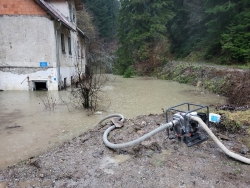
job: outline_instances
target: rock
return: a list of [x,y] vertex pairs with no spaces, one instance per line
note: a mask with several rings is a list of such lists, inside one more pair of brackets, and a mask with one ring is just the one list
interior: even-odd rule
[[95,152],[91,155],[95,158],[98,158],[102,156],[104,151],[102,150]]
[[44,178],[44,174],[39,174],[40,179],[41,178]]
[[143,130],[139,130],[136,132],[140,135],[144,135],[144,131]]
[[168,142],[164,142],[162,145],[164,149],[168,149],[169,145],[169,143]]
[[150,149],[155,152],[161,152],[162,148],[161,147],[157,142],[153,142],[149,147],[149,149]]
[[142,121],[141,124],[141,126],[145,126],[147,124],[146,121]]
[[174,135],[169,135],[169,137],[167,138],[171,139],[175,139],[177,137]]
[[230,138],[228,136],[220,134],[221,133],[217,133],[217,135],[220,139],[224,140],[228,140],[229,142]]
[[234,134],[229,134],[229,138],[235,138],[237,136]]
[[246,146],[243,146],[239,151],[239,153],[243,154],[247,154],[249,150]]
[[233,147],[232,150],[235,152],[239,152],[241,150],[237,147]]
[[173,147],[174,150],[178,150],[178,147],[176,146]]

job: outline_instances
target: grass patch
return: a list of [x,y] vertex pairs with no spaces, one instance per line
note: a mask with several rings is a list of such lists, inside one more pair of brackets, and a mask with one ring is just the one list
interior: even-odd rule
[[[250,110],[242,111],[231,112],[227,111],[219,110],[219,111],[215,113],[217,113],[221,115],[221,125],[227,130],[233,132],[237,131],[241,129],[243,125],[245,126],[249,126],[250,124]],[[250,135],[250,127],[248,130]]]

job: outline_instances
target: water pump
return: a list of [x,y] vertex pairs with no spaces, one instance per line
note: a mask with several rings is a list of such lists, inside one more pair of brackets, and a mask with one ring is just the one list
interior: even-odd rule
[[[204,123],[205,121],[209,127],[208,115],[209,117],[209,110],[208,106],[204,106],[195,104],[187,103],[182,103],[182,104],[169,108],[166,111],[166,121],[169,122],[168,120],[169,118],[168,117],[172,115],[172,120],[178,120],[179,122],[180,123],[174,126],[170,129],[168,127],[167,132],[169,139],[169,130],[173,130],[175,134],[178,138],[179,140],[183,140],[187,145],[188,146],[192,146],[201,142],[207,139],[208,138],[206,134],[201,134],[201,130],[198,122],[193,120],[189,120],[187,115],[197,116],[203,120]],[[184,107],[188,108],[185,110],[183,110],[183,106]],[[201,111],[203,112],[198,112]]]

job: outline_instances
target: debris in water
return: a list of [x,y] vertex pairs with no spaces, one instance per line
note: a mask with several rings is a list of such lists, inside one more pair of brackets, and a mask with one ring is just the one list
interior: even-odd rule
[[19,128],[22,126],[14,125],[16,126],[7,126],[6,129],[10,129]]

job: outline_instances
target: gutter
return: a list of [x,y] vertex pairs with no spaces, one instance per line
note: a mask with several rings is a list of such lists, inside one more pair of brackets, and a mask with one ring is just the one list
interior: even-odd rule
[[88,37],[82,30],[81,31],[79,27],[77,27],[77,32],[78,30],[80,34],[81,33],[83,36],[88,38],[88,43],[86,44],[90,44],[91,42],[90,37]]

